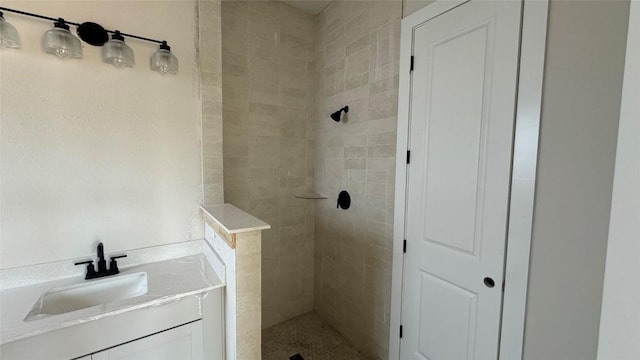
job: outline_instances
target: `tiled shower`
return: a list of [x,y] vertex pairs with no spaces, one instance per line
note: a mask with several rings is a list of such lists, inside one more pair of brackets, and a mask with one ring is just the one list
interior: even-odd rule
[[223,58],[224,178],[225,200],[269,223],[272,229],[263,233],[262,267],[263,327],[267,327],[313,309],[313,273],[314,201],[298,199],[294,196],[313,186],[314,157],[313,130],[315,67],[313,61],[315,22],[313,18],[284,3],[267,1],[224,1],[222,5]]
[[[388,348],[391,264],[399,47],[402,3],[398,1],[336,1],[318,15],[309,15],[287,4],[276,1],[222,1],[224,183],[225,200],[272,224],[272,229],[263,233],[262,284],[262,326],[267,328],[313,310],[367,357],[387,359]],[[351,193],[352,205],[348,210],[336,209],[336,199],[341,189]],[[328,115],[344,106],[349,105],[349,113],[339,122],[332,121]],[[328,199],[299,199],[294,196],[314,191]]]

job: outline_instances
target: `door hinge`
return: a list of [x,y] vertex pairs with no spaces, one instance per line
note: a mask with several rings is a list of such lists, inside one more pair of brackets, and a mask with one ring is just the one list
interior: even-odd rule
[[414,69],[414,56],[412,55],[410,59],[410,71],[411,73]]
[[504,292],[505,288],[505,281],[503,281],[502,284],[501,289],[502,287],[502,292]]
[[404,326],[400,325],[400,335],[399,333],[401,339],[403,336],[403,327]]
[[406,253],[407,245],[407,241],[405,238],[403,241],[403,253]]
[[411,163],[410,162],[410,158],[411,154],[410,150],[407,150],[407,164]]

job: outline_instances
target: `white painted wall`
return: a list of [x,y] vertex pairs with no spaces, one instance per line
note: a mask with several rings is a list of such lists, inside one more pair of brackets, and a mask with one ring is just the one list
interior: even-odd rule
[[631,4],[623,91],[614,180],[610,223],[599,339],[598,358],[603,360],[616,359],[640,359],[640,313],[637,308],[640,303],[640,118],[640,104],[637,100],[640,96],[640,3],[632,0]]
[[107,28],[167,40],[181,63],[178,76],[163,76],[149,69],[149,58],[156,48],[153,44],[131,39],[126,41],[134,49],[137,65],[132,69],[119,70],[101,61],[99,48],[84,44],[84,60],[61,60],[42,52],[40,44],[42,34],[52,27],[51,23],[5,12],[5,18],[17,28],[22,38],[23,50],[0,50],[0,182],[0,269],[94,254],[96,241],[104,241],[106,252],[203,238],[203,226],[198,207],[202,199],[201,146],[199,87],[196,59],[196,1],[3,1],[1,5],[74,21],[95,21]]
[[550,1],[536,188],[523,359],[568,359],[584,360],[596,358],[607,239],[624,63],[629,2],[624,1]]

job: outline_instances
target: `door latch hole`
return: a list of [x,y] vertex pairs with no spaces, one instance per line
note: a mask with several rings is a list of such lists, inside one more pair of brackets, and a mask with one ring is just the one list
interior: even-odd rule
[[492,278],[488,277],[485,277],[484,279],[484,283],[487,287],[492,288],[495,286],[495,282]]

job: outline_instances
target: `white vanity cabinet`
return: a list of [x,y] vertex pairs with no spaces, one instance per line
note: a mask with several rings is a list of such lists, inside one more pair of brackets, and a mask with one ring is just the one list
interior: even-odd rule
[[121,271],[119,277],[123,278],[140,273],[146,273],[147,285],[145,294],[121,300],[109,301],[103,304],[60,314],[25,320],[25,315],[30,312],[43,296],[80,287],[94,292],[100,297],[104,294],[94,289],[104,280],[94,280],[86,286],[83,278],[71,278],[0,291],[0,360],[31,360],[40,359],[55,360],[84,359],[224,359],[224,285],[210,266],[205,253],[138,265]]
[[200,320],[133,341],[81,358],[81,359],[102,360],[163,360],[186,359],[198,360],[203,359],[203,330],[202,321]]
[[[67,360],[72,359],[112,360],[137,359],[203,359],[206,351],[208,358],[219,359],[223,358],[222,329],[223,328],[221,289],[212,290],[203,300],[194,295],[173,303],[126,313],[89,322],[3,345],[0,352],[0,360],[49,359]],[[203,340],[206,335],[207,345]]]
[[130,312],[85,323],[3,345],[0,349],[0,360],[42,359],[79,360],[172,359],[222,359],[224,355],[222,306],[221,289],[214,289],[203,298],[192,296],[170,304]]

